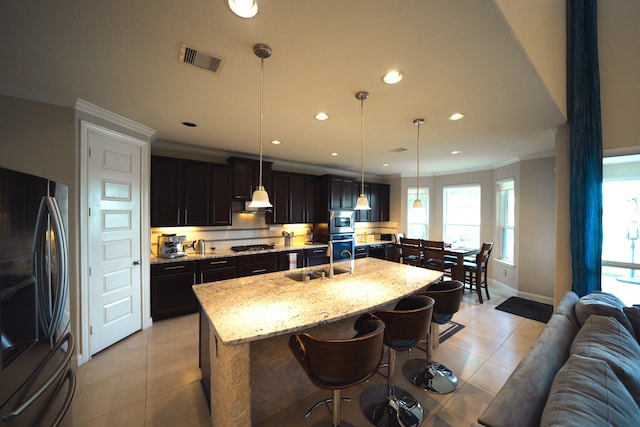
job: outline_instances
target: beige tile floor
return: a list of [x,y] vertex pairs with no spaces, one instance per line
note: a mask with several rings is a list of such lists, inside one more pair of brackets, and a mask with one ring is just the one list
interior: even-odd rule
[[[78,386],[73,406],[73,421],[75,426],[209,426],[209,414],[199,381],[198,354],[198,314],[157,322],[149,329],[137,333],[98,354],[78,369]],[[466,326],[436,349],[434,360],[443,362],[459,376],[459,386],[456,392],[445,395],[428,394],[412,385],[401,374],[395,384],[413,394],[422,404],[425,414],[424,426],[468,426],[475,421],[504,383],[542,329],[545,324],[494,310],[495,306],[509,297],[492,288],[492,299],[480,305],[474,294],[465,293],[460,311],[454,315],[453,320]],[[320,408],[307,420],[302,416],[312,404],[331,395],[328,391],[319,390],[313,395],[260,423],[255,427],[306,426],[319,425],[319,421],[331,418],[328,409]],[[358,397],[364,391],[373,387],[384,388],[385,378],[376,374],[369,382],[344,391],[342,396],[353,397],[353,402],[343,404],[343,418],[357,426],[368,425],[358,404]],[[398,354],[398,374],[402,373],[402,365],[407,359],[424,357],[424,353],[415,350],[410,357],[406,352]]]

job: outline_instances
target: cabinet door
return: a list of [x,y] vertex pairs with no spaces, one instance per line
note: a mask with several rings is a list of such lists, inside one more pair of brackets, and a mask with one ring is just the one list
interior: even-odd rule
[[357,195],[354,196],[354,180],[337,177],[330,177],[330,209],[339,209],[343,208],[348,209],[353,209]]
[[390,186],[386,184],[380,184],[379,203],[379,221],[385,222],[390,220]]
[[319,221],[319,204],[320,190],[319,192],[320,181],[318,177],[314,176],[307,176],[305,182],[306,180],[305,206],[306,216],[304,222],[313,223]]
[[252,160],[246,159],[232,158],[230,161],[233,168],[233,199],[238,200],[251,200],[253,191],[255,190],[254,183],[254,166],[256,162]]
[[211,214],[209,222],[212,225],[232,225],[232,220],[231,209],[232,189],[230,184],[232,181],[232,171],[231,167],[224,165],[212,165],[211,168],[212,179],[211,200],[212,205],[210,210]]
[[290,223],[302,223],[307,221],[306,192],[307,192],[306,181],[306,176],[299,174],[290,174],[289,179],[289,190],[290,212]]
[[304,250],[295,250],[297,251],[292,251],[278,252],[277,258],[278,262],[277,271],[289,270],[289,254],[294,253],[296,254],[296,268],[302,268],[304,265]]
[[290,222],[288,197],[289,199],[289,174],[282,172],[272,172],[272,191],[270,195],[270,200],[273,206],[270,222],[276,224],[285,224]]
[[211,181],[210,164],[201,162],[184,161],[184,193],[185,195],[183,221],[182,225],[191,225],[195,226],[204,225],[209,225],[211,198]]
[[181,225],[183,220],[183,206],[182,202],[184,185],[183,180],[183,171],[184,165],[182,160],[155,156],[151,158],[151,226],[172,226]]
[[379,192],[379,188],[380,188],[379,184],[371,183],[369,186],[368,196],[371,209],[369,212],[369,221],[376,222],[380,221],[380,215],[379,208],[380,210]]
[[154,321],[171,317],[181,315],[197,312],[199,305],[191,286],[195,284],[195,271],[188,272],[155,276],[151,276],[151,314]]

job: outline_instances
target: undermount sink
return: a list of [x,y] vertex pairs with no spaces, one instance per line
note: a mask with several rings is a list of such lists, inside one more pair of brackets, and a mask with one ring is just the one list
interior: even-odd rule
[[[321,267],[314,269],[306,269],[299,271],[289,273],[285,274],[285,276],[296,281],[301,282],[313,280],[324,277],[325,279],[329,279],[329,267]],[[350,268],[343,268],[334,266],[334,276],[341,274],[350,272]]]

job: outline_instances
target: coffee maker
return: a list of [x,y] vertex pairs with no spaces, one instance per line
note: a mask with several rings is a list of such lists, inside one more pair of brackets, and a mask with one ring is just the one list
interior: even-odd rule
[[158,252],[157,256],[161,258],[175,258],[185,256],[187,256],[186,252],[183,251],[182,244],[186,239],[186,236],[182,235],[170,234],[163,234],[158,237]]

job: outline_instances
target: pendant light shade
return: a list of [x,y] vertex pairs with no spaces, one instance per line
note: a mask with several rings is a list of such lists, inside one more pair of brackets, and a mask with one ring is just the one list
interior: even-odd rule
[[262,184],[262,177],[263,173],[262,168],[263,138],[263,109],[264,65],[264,59],[270,57],[272,52],[270,47],[268,45],[259,43],[259,44],[254,45],[253,50],[256,56],[261,58],[260,96],[260,146],[259,169],[259,184],[256,190],[253,192],[252,199],[248,207],[251,208],[270,208],[272,205],[269,200],[268,194]]
[[356,203],[355,210],[371,210],[368,199],[364,193],[364,119],[363,108],[364,100],[368,99],[369,93],[365,91],[360,91],[355,94],[356,99],[360,100],[361,106],[361,113],[360,111],[361,119],[361,192],[358,198]]
[[413,204],[413,209],[423,209],[423,204],[419,197],[419,177],[420,155],[420,126],[425,123],[423,118],[418,118],[413,121],[414,124],[417,125],[418,130],[417,133],[417,162],[416,185],[416,198]]

